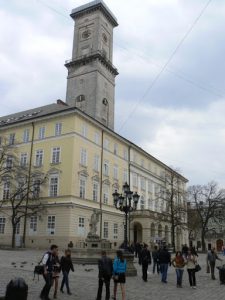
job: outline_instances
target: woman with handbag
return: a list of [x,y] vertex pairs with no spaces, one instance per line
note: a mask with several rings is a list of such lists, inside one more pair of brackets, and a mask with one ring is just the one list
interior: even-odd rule
[[189,280],[190,286],[194,289],[196,289],[196,276],[195,278],[196,269],[195,271],[197,261],[196,256],[194,254],[193,255],[189,249],[186,257],[187,272],[188,270]]
[[123,254],[121,250],[119,250],[118,249],[116,258],[114,259],[113,268],[114,289],[114,295],[113,299],[116,300],[117,288],[118,283],[120,284],[122,295],[122,300],[125,300],[125,287],[126,277],[125,275],[127,266],[126,261],[123,256]]

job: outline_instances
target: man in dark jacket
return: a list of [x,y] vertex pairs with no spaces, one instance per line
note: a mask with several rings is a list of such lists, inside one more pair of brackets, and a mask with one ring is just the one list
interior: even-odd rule
[[147,275],[148,265],[151,264],[151,255],[149,250],[148,249],[148,245],[146,244],[144,244],[144,246],[142,250],[140,255],[141,255],[142,271],[142,278],[146,283],[147,281]]
[[102,251],[102,258],[98,260],[99,276],[98,274],[99,280],[98,291],[96,300],[101,300],[102,295],[102,291],[103,283],[105,283],[106,289],[106,295],[105,300],[109,300],[110,298],[110,281],[112,276],[113,270],[113,265],[112,260],[108,257],[106,255],[106,251]]
[[163,283],[167,283],[167,276],[168,266],[171,262],[171,256],[169,252],[166,247],[167,246],[163,246],[163,250],[162,248],[159,252],[159,260],[161,276],[161,280]]
[[157,269],[157,273],[159,274],[159,251],[157,246],[154,246],[154,250],[152,251],[153,267],[153,274],[155,273],[155,269]]

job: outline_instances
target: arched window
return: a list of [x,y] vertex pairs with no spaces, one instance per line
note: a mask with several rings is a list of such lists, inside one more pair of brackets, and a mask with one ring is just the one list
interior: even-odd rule
[[76,101],[79,102],[85,101],[85,97],[82,93],[81,95],[77,96]]
[[102,102],[103,104],[103,105],[107,106],[108,105],[108,101],[105,97]]

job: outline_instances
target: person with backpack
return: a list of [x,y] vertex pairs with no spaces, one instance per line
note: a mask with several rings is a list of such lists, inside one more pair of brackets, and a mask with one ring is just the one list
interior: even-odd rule
[[108,257],[106,255],[106,251],[103,250],[101,259],[99,259],[98,264],[99,271],[98,278],[99,278],[98,287],[97,297],[96,300],[101,300],[102,296],[102,291],[103,285],[105,282],[106,290],[106,294],[105,299],[108,300],[110,299],[110,281],[112,276],[113,270],[113,265],[112,260]]
[[140,255],[141,255],[142,271],[142,277],[143,281],[147,282],[147,275],[148,265],[151,264],[151,255],[149,250],[148,249],[148,245],[146,244],[144,244],[143,248]]
[[52,284],[53,267],[54,263],[53,256],[56,256],[58,252],[58,246],[56,245],[51,245],[50,250],[44,254],[43,258],[42,259],[42,265],[44,266],[44,270],[43,277],[45,281],[45,284],[41,292],[40,297],[43,300],[49,300],[49,294]]
[[120,284],[122,295],[122,300],[125,300],[125,291],[126,273],[127,265],[126,261],[123,256],[123,253],[120,249],[119,251],[118,249],[116,258],[114,260],[113,265],[113,269],[114,287],[114,295],[113,299],[116,300],[117,288],[118,283]]
[[74,272],[74,268],[71,257],[71,251],[72,250],[69,249],[65,250],[65,256],[62,256],[60,263],[63,275],[63,279],[62,279],[60,291],[63,293],[64,292],[63,289],[65,283],[67,289],[67,293],[68,295],[72,295],[71,290],[70,292],[69,282],[69,278],[68,278],[70,270],[72,270],[72,272]]
[[54,294],[53,298],[56,299],[57,299],[57,295],[59,282],[59,277],[61,270],[60,262],[58,254],[58,250],[56,255],[53,255],[53,265],[52,282],[52,286],[54,286]]
[[167,283],[167,277],[168,267],[170,263],[171,265],[171,256],[166,246],[162,246],[164,247],[159,251],[159,260],[161,276],[161,282],[163,283]]

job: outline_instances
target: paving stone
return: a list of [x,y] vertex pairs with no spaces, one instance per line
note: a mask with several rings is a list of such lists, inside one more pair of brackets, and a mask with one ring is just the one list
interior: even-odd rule
[[[210,275],[206,273],[205,259],[205,255],[199,254],[199,262],[203,269],[196,274],[197,282],[197,290],[190,289],[188,281],[187,271],[184,272],[183,284],[183,288],[176,288],[176,277],[174,268],[170,266],[168,274],[168,284],[161,283],[159,274],[151,274],[152,265],[149,268],[148,282],[143,282],[141,278],[141,268],[135,261],[135,265],[138,271],[138,277],[127,278],[126,289],[126,300],[145,300],[149,299],[172,300],[191,300],[195,299],[202,300],[223,299],[225,292],[225,285],[220,285],[218,278],[218,271],[216,271],[217,280],[211,280]],[[43,277],[33,279],[33,271],[34,267],[42,257],[44,251],[36,250],[17,250],[13,251],[5,250],[0,250],[0,258],[1,262],[0,275],[0,296],[4,296],[6,284],[14,277],[23,277],[29,285],[29,295],[28,300],[34,300],[39,299],[39,294],[44,284]],[[70,284],[73,295],[71,296],[59,292],[58,299],[63,300],[68,299],[79,300],[83,299],[88,300],[96,300],[98,278],[97,280],[98,273],[97,266],[79,265],[75,265],[75,272],[70,274]],[[122,299],[120,290],[118,290],[118,300]],[[53,298],[52,289],[50,293],[50,298]],[[113,281],[111,284],[111,293],[113,289]],[[218,261],[218,265],[222,264]],[[104,292],[102,300],[105,296]],[[62,277],[61,275],[60,282]]]

